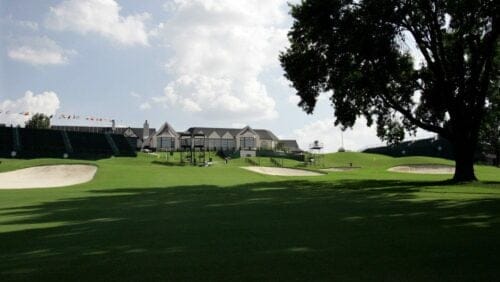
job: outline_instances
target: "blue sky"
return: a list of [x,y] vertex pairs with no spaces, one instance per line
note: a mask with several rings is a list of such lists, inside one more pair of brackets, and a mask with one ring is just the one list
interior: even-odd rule
[[[297,105],[298,99],[284,78],[278,59],[279,52],[287,47],[286,34],[292,22],[286,0],[150,0],[146,1],[84,0],[47,0],[43,1],[14,0],[0,2],[0,112],[0,123],[23,123],[26,117],[18,114],[5,115],[5,111],[18,112],[41,112],[57,115],[80,115],[80,120],[53,120],[53,124],[96,125],[108,125],[102,122],[88,122],[83,117],[115,118],[122,126],[141,126],[146,119],[157,129],[166,120],[180,131],[192,126],[242,127],[247,124],[254,128],[269,128],[281,138],[296,138],[303,148],[317,139],[325,143],[327,152],[337,150],[340,145],[340,129],[333,127],[333,112],[326,95],[322,96],[314,115],[306,115]],[[353,129],[344,134],[346,148],[353,150],[380,143],[373,128],[367,128],[361,119]],[[419,136],[430,136],[421,132]]]

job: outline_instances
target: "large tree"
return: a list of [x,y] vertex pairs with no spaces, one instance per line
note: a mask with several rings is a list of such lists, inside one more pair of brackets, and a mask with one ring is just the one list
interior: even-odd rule
[[454,181],[470,181],[476,179],[473,166],[474,154],[478,141],[479,132],[493,88],[498,87],[499,69],[493,58],[498,55],[500,2],[496,0],[306,0],[290,7],[294,21],[289,37],[291,46],[279,56],[286,75],[302,100],[299,104],[307,113],[313,113],[318,95],[325,92],[331,93],[331,102],[335,110],[335,124],[341,124],[344,128],[353,126],[358,117],[365,116],[369,125],[376,123],[378,136],[389,142],[401,141],[407,132],[414,133],[418,127],[436,133],[450,141],[454,147],[456,166]]
[[40,113],[36,113],[25,123],[25,127],[28,128],[42,129],[46,129],[50,128],[50,118],[44,114]]

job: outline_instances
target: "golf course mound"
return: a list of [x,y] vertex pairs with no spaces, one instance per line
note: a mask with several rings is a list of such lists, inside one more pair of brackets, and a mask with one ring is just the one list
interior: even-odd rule
[[323,174],[311,171],[310,171],[298,169],[282,168],[276,167],[264,167],[254,166],[251,166],[247,167],[241,167],[244,169],[248,170],[262,174],[277,176],[319,176]]
[[402,165],[393,167],[388,169],[388,171],[395,172],[405,173],[426,174],[453,174],[455,170],[455,167],[447,165],[435,164],[415,164],[413,165]]
[[15,189],[38,188],[46,188],[68,186],[87,182],[92,180],[97,170],[97,167],[92,165],[51,165],[47,166],[39,166],[1,173],[0,174],[0,189]]

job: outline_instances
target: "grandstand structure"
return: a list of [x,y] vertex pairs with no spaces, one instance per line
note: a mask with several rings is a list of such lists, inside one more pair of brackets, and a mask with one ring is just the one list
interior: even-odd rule
[[113,120],[111,126],[79,126],[57,125],[52,125],[50,129],[60,130],[70,132],[92,133],[111,134],[116,134],[125,136],[126,140],[133,146],[137,149],[140,149],[145,147],[149,147],[149,143],[144,143],[150,137],[154,135],[156,131],[154,128],[150,129],[147,120],[146,120],[142,128],[138,127],[137,128],[129,127],[119,127],[115,126],[115,122]]
[[98,158],[114,156],[136,156],[135,149],[122,134],[80,132],[49,129],[37,129],[13,127],[0,127],[0,156],[5,157],[9,157],[32,158],[36,157],[93,158]]

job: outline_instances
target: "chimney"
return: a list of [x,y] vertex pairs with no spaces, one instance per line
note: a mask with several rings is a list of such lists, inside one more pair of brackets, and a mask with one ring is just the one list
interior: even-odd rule
[[143,139],[147,139],[149,136],[149,125],[146,119],[145,122],[143,126]]

